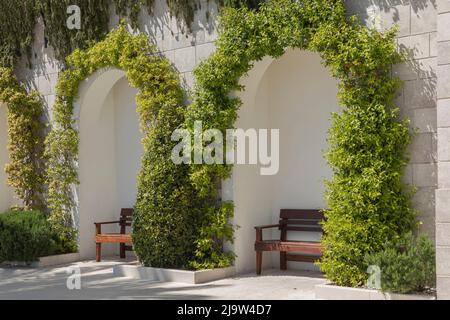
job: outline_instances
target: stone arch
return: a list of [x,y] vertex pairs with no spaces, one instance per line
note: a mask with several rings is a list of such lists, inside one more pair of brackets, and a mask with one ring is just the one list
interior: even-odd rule
[[[113,121],[102,119],[107,112],[111,118],[116,110],[111,106],[123,95],[117,94],[118,99],[114,99],[114,88],[119,85],[125,86],[125,91],[132,90],[124,104],[133,103],[133,108],[116,108],[118,110],[132,110],[140,115],[126,116],[133,123],[134,139],[141,141],[144,155],[138,176],[145,176],[153,167],[155,162],[170,159],[170,153],[151,161],[153,145],[160,143],[159,139],[154,137],[153,132],[167,128],[168,122],[175,129],[182,121],[182,115],[177,112],[182,106],[183,93],[179,82],[179,77],[168,60],[157,53],[144,34],[132,35],[121,25],[108,34],[106,38],[85,51],[76,51],[67,58],[67,68],[59,75],[55,103],[53,107],[53,127],[46,140],[48,194],[48,202],[51,210],[49,220],[64,240],[70,244],[72,248],[78,244],[83,257],[93,256],[94,243],[92,239],[94,231],[92,222],[100,220],[116,220],[121,207],[136,207],[134,218],[144,210],[138,210],[135,205],[139,198],[136,194],[136,189],[145,193],[148,186],[142,184],[148,180],[135,179],[137,172],[128,172],[120,177],[132,175],[132,179],[127,179],[126,184],[135,185],[137,180],[141,183],[130,192],[126,193],[129,198],[119,199],[116,179],[118,171],[112,137],[116,135]],[[86,179],[95,184],[95,177],[103,182],[89,189],[89,183],[85,183]],[[135,133],[139,127],[144,138]],[[102,211],[104,215],[92,215],[97,211]],[[162,117],[164,121],[156,122],[157,117]],[[139,247],[133,239],[135,250]],[[102,194],[96,192],[102,192],[107,189],[110,191]],[[123,130],[122,134],[128,134],[127,130]],[[100,162],[94,155],[101,157]],[[180,172],[184,168],[175,168]],[[125,167],[124,160],[120,167]]]
[[[90,259],[95,253],[95,246],[91,238],[94,221],[116,221],[121,207],[133,207],[136,195],[136,177],[138,172],[142,150],[141,137],[135,99],[138,90],[128,84],[124,71],[116,68],[100,69],[94,73],[81,83],[79,89],[79,98],[74,104],[74,114],[80,137],[79,148],[78,175],[80,183],[77,188],[77,209],[78,213],[79,249],[81,257]],[[106,244],[104,250],[106,254],[112,253],[115,246]]]
[[[337,81],[321,63],[320,56],[316,53],[294,49],[289,49],[278,59],[266,57],[255,64],[247,76],[243,77],[240,82],[246,89],[238,94],[243,104],[238,113],[237,128],[280,129],[280,170],[275,176],[261,176],[259,172],[260,166],[238,165],[233,166],[232,178],[224,183],[223,198],[235,202],[235,223],[241,227],[237,230],[233,251],[237,254],[236,267],[238,271],[249,271],[254,269],[254,250],[252,244],[254,240],[253,226],[277,223],[280,208],[298,208],[313,209],[325,207],[323,196],[325,189],[321,180],[331,177],[331,170],[324,159],[322,151],[327,148],[326,139],[331,113],[338,110],[339,104],[337,97]],[[267,253],[266,267],[277,266],[278,256],[274,255],[272,260]],[[301,233],[300,239],[318,240],[319,234]],[[301,268],[312,268],[311,264],[301,264]],[[273,236],[278,237],[277,230]]]

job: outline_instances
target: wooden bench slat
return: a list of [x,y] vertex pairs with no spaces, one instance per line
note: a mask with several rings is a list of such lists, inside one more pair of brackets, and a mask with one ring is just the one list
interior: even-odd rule
[[320,219],[320,220],[324,219],[324,217],[323,213],[318,210],[308,209],[281,209],[280,212],[280,219],[295,219],[299,218],[304,219]]
[[109,234],[100,234],[95,237],[95,241],[98,243],[106,243],[104,242],[113,243],[130,243],[132,242],[131,235],[110,234]]
[[287,231],[297,231],[314,232],[322,232],[322,228],[318,226],[289,226],[284,229]]
[[313,263],[319,260],[321,256],[317,255],[303,255],[287,254],[286,256],[286,260],[289,261],[302,262],[306,262]]
[[272,241],[264,241],[260,242],[255,242],[255,250],[268,251],[281,251],[285,252],[294,251],[300,251],[304,253],[321,255],[321,251],[322,252],[320,243],[310,242],[294,242]]

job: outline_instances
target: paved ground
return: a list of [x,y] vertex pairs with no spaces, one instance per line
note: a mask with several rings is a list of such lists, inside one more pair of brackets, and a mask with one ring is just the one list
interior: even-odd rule
[[[262,276],[257,277],[253,274],[241,275],[231,278],[198,285],[193,285],[177,283],[168,283],[112,277],[112,267],[123,262],[109,261],[98,263],[91,261],[86,261],[62,266],[36,269],[30,268],[0,268],[0,299],[314,299],[314,285],[326,282],[319,273],[311,272],[303,272],[293,271],[281,272],[277,270],[264,271]],[[69,274],[68,270],[74,267],[79,267],[81,271],[81,289],[69,290],[66,285]]]

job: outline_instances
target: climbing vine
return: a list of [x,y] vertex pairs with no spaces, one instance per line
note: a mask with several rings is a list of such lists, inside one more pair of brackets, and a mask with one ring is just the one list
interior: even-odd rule
[[[61,61],[75,50],[88,48],[105,37],[108,30],[110,3],[114,4],[119,17],[128,18],[133,28],[137,28],[139,12],[144,5],[151,14],[155,0],[72,0],[25,0],[18,3],[7,1],[0,1],[0,17],[2,21],[0,28],[0,66],[14,67],[19,59],[24,55],[31,57],[31,48],[34,36],[34,28],[38,18],[42,18],[45,28],[45,44],[54,48],[56,57]],[[78,183],[76,169],[76,156],[78,152],[78,136],[71,124],[69,114],[62,111],[66,105],[72,103],[74,97],[70,92],[66,92],[69,80],[59,80],[58,90],[61,94],[56,102],[54,115],[56,120],[56,125],[46,140],[45,160],[47,160],[48,205],[51,210],[50,221],[60,236],[65,251],[69,252],[75,250],[76,245],[72,214],[75,207],[73,196],[73,187]],[[41,131],[42,127],[42,105],[37,93],[33,92],[28,95],[21,86],[17,85],[16,90],[20,95],[4,96],[8,100],[10,127],[9,135],[12,161],[8,168],[9,182],[27,207],[45,209],[41,194],[46,193],[42,179],[43,166],[41,162],[43,136]],[[172,254],[171,258],[164,259],[157,263],[179,265],[183,262],[186,267],[197,268],[231,264],[232,255],[215,255],[213,260],[204,262],[211,257],[204,252],[221,252],[223,240],[232,240],[232,232],[224,232],[219,239],[217,230],[228,224],[226,217],[231,217],[232,205],[222,207],[221,216],[210,228],[194,228],[192,223],[183,231],[191,237],[190,241],[180,240],[179,248],[185,247]],[[200,7],[201,1],[168,0],[167,4],[171,15],[185,22],[189,28],[195,13]],[[67,29],[68,5],[79,5],[82,15],[80,30]],[[247,6],[254,9],[260,1],[250,0],[215,0],[220,6]],[[14,82],[14,77],[11,71],[1,71],[8,76],[8,86]],[[211,221],[206,217],[214,212],[208,211],[200,221]],[[195,244],[204,249],[195,251],[191,244]],[[61,75],[62,79],[71,73],[69,69]],[[31,143],[24,148],[18,145],[25,142]],[[186,264],[186,256],[190,256],[191,262]],[[210,237],[215,241],[202,241]],[[76,54],[69,61],[68,69]],[[16,163],[27,163],[20,167]],[[196,201],[190,201],[191,206]],[[191,246],[190,251],[185,246]],[[191,209],[192,214],[197,210]],[[196,197],[191,195],[191,200]],[[13,97],[19,97],[13,101]],[[199,234],[203,235],[198,239]]]
[[42,123],[43,109],[42,102],[37,92],[27,93],[23,85],[19,84],[12,73],[11,69],[0,67],[0,104],[4,103],[3,107],[7,107],[8,140],[9,162],[6,166],[5,170],[8,175],[7,183],[13,187],[18,198],[22,200],[25,209],[43,210],[45,206],[42,198],[43,184],[43,165],[42,161],[43,131],[43,121]]
[[0,1],[0,66],[11,67],[15,64],[18,58],[24,54],[30,57],[31,53],[31,47],[33,36],[33,31],[35,24],[36,9],[34,5],[36,0],[24,0],[22,1]]
[[173,164],[171,160],[171,151],[175,144],[171,140],[171,133],[183,123],[183,95],[178,76],[167,59],[157,54],[155,49],[144,34],[131,36],[122,24],[104,39],[85,51],[76,50],[67,58],[67,69],[62,72],[58,80],[54,113],[55,122],[46,142],[48,200],[51,210],[50,221],[67,238],[75,241],[72,214],[76,206],[73,196],[73,188],[77,183],[78,135],[73,118],[73,102],[77,95],[80,82],[97,70],[107,68],[117,68],[126,71],[126,77],[132,86],[139,89],[136,99],[137,111],[140,117],[140,128],[144,136],[143,141],[144,151],[141,161],[141,167],[138,177],[138,192],[133,219],[133,245],[141,262],[148,265],[163,267],[184,267],[193,255],[197,214],[197,203],[194,188],[190,186],[187,166]]
[[[233,127],[241,101],[230,92],[243,89],[238,80],[251,69],[254,62],[268,55],[275,58],[280,57],[287,48],[298,48],[318,52],[334,77],[339,78],[339,96],[341,111],[333,115],[332,126],[329,132],[327,158],[333,170],[333,177],[327,184],[324,235],[322,239],[324,255],[319,264],[329,280],[341,285],[357,286],[363,284],[367,276],[364,254],[380,251],[386,241],[397,239],[415,226],[415,213],[410,204],[411,192],[400,180],[407,161],[405,150],[410,141],[408,123],[399,119],[397,109],[391,101],[399,85],[398,79],[389,77],[391,65],[402,61],[396,50],[394,29],[383,33],[368,29],[353,19],[347,20],[343,0],[277,0],[261,5],[258,12],[244,8],[225,10],[220,22],[220,34],[216,42],[217,50],[195,69],[196,84],[193,94],[193,102],[187,109],[185,126],[191,130],[195,121],[202,121],[204,130],[214,128],[224,130]],[[205,165],[191,166],[191,179],[203,201],[204,218],[201,228],[208,229],[221,214],[224,208],[213,200],[218,197],[217,182],[230,176],[231,165]],[[217,252],[202,245],[214,239],[209,232],[206,238],[198,242],[198,252],[212,257]],[[215,231],[221,234],[229,232],[231,226],[225,224]]]

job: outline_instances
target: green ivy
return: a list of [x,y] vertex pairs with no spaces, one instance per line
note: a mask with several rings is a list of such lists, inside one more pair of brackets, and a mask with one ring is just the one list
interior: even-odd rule
[[9,162],[4,169],[8,175],[7,182],[14,190],[17,196],[22,202],[25,209],[42,210],[46,207],[42,196],[43,188],[43,175],[44,165],[42,160],[43,132],[43,108],[42,101],[37,92],[32,91],[29,95],[24,86],[18,83],[11,69],[0,67],[0,103],[5,103],[7,108],[8,140]]
[[[245,8],[237,9],[226,9],[220,20],[220,33],[216,43],[217,51],[195,69],[196,85],[193,91],[193,102],[187,109],[185,126],[192,131],[194,121],[202,120],[204,129],[216,128],[224,131],[234,126],[241,100],[229,94],[233,91],[245,89],[239,85],[239,79],[251,69],[255,61],[261,60],[264,56],[279,57],[289,48],[296,48],[318,52],[334,78],[339,78],[339,99],[343,110],[334,114],[328,140],[330,148],[327,153],[327,159],[333,170],[333,177],[327,184],[326,198],[328,207],[325,211],[324,234],[322,240],[324,255],[319,264],[328,279],[339,285],[357,286],[363,283],[367,277],[364,259],[365,254],[379,251],[387,240],[398,238],[415,227],[415,214],[410,204],[411,192],[400,180],[407,161],[405,150],[410,141],[408,122],[400,120],[392,100],[399,84],[399,80],[390,77],[391,65],[402,61],[396,50],[394,30],[381,33],[358,24],[354,18],[347,20],[343,0],[276,0],[262,4],[257,12]],[[222,217],[223,207],[213,202],[218,196],[217,182],[230,176],[231,166],[221,165],[196,165],[191,167],[191,179],[204,203],[200,230],[207,230],[208,238],[230,233],[232,226],[223,223],[219,229],[213,229],[216,220]],[[197,244],[197,255],[206,254],[212,257],[220,251],[211,249],[200,240]]]
[[[36,6],[45,24],[45,35],[48,42],[55,50],[56,57],[61,61],[77,48],[83,49],[96,42],[104,38],[108,31],[109,15],[110,15],[109,4],[110,0],[36,0]],[[81,13],[81,26],[80,30],[67,28],[67,20],[69,16],[66,9],[71,5],[75,5],[79,6]]]
[[109,33],[106,38],[85,51],[77,50],[68,57],[66,70],[61,73],[57,84],[56,101],[53,109],[55,122],[46,142],[48,200],[51,211],[50,222],[66,237],[75,240],[72,217],[72,212],[76,205],[72,195],[72,187],[78,183],[76,164],[78,160],[78,131],[74,128],[73,111],[73,102],[77,95],[80,82],[96,71],[103,68],[118,68],[126,71],[126,77],[132,86],[140,90],[136,98],[137,111],[140,116],[140,128],[145,137],[142,141],[144,148],[138,180],[138,192],[134,215],[133,230],[133,244],[137,255],[144,264],[161,267],[184,267],[194,254],[195,228],[198,210],[195,193],[189,182],[188,166],[174,164],[171,160],[171,152],[175,144],[171,139],[171,133],[183,123],[183,95],[178,76],[167,59],[156,54],[156,48],[149,44],[148,38],[143,34],[131,36],[123,25]]
[[31,48],[33,37],[33,31],[35,24],[36,11],[35,0],[23,0],[21,1],[0,1],[0,67],[13,67],[17,61],[19,57],[25,54],[29,57],[31,56]]

